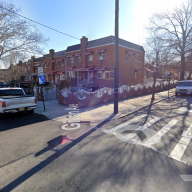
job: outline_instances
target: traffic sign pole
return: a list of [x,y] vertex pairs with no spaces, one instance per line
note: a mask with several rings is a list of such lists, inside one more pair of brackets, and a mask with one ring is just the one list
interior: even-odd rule
[[39,84],[43,86],[41,87],[42,89],[42,97],[44,108],[44,112],[45,110],[45,105],[43,91],[44,77],[43,67],[38,67],[38,72],[39,80]]

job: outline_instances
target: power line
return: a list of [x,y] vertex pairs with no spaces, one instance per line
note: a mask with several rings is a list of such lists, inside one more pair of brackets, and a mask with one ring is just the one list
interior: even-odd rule
[[12,13],[24,18],[28,20],[43,26],[57,32],[70,37],[73,38],[80,40],[79,38],[72,36],[62,32],[50,27],[38,22],[28,18],[19,14],[9,10],[9,9],[6,8],[0,5],[1,8],[5,9],[10,12],[12,12]]

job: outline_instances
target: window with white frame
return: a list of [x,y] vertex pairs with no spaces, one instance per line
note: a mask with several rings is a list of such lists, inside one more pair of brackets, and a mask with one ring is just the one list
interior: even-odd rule
[[49,64],[49,69],[50,67],[50,62]]
[[126,56],[126,61],[129,61],[129,57],[127,53]]
[[57,67],[57,62],[55,62],[55,67]]
[[74,63],[74,57],[70,57],[70,63]]
[[63,65],[63,61],[60,62],[60,67],[64,66]]
[[93,61],[93,55],[91,54],[89,55],[88,56],[88,61]]
[[80,64],[81,60],[81,56],[78,56],[78,61]]
[[101,52],[100,54],[99,52],[99,60],[105,60],[105,52]]
[[135,79],[139,78],[138,77],[138,72],[135,71]]
[[75,71],[69,71],[69,77],[71,78],[75,78]]
[[134,55],[133,60],[133,62],[136,62],[136,59]]
[[45,75],[45,81],[48,82],[48,75]]
[[103,79],[103,71],[102,70],[98,70],[97,73],[97,79]]
[[29,67],[29,72],[30,70],[30,65]]
[[47,68],[47,64],[46,65],[45,63],[44,68]]

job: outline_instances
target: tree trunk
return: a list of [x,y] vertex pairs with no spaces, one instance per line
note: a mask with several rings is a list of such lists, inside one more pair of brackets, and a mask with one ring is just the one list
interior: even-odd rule
[[180,80],[184,80],[185,66],[185,59],[184,54],[181,54],[181,67]]
[[152,95],[151,102],[152,104],[155,98],[155,89],[156,79],[157,73],[155,71],[154,75],[154,79],[153,86]]

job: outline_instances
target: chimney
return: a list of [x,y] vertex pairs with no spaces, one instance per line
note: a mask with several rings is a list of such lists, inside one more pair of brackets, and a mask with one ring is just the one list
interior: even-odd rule
[[33,56],[31,57],[32,65],[34,63],[35,59],[35,57]]
[[54,57],[54,49],[50,49],[49,52],[50,57],[51,61],[50,63],[51,67],[51,70],[54,71],[54,63],[53,65],[52,61]]
[[81,39],[81,55],[82,67],[85,68],[86,64],[86,59],[85,54],[88,42],[88,38],[85,37],[87,36],[83,36]]

